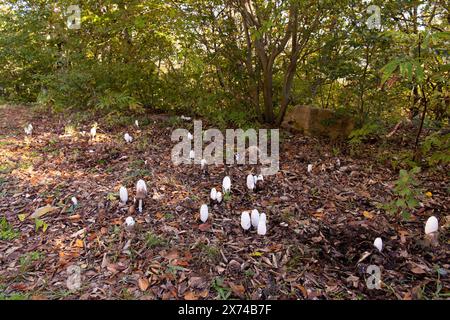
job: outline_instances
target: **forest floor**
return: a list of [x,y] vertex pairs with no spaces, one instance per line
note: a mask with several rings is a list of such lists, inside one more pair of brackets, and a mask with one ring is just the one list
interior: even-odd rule
[[[337,147],[307,136],[284,134],[280,147],[280,171],[275,175],[265,177],[264,189],[251,195],[246,190],[246,174],[257,171],[252,165],[210,166],[207,174],[203,174],[198,165],[173,165],[171,157],[173,121],[155,115],[150,124],[138,128],[133,125],[104,130],[101,123],[94,141],[80,131],[90,132],[92,121],[72,128],[64,116],[31,111],[24,107],[1,106],[0,112],[0,219],[7,217],[0,225],[0,299],[28,298],[33,299],[320,299],[418,299],[445,298],[449,296],[449,180],[446,172],[425,170],[419,174],[422,189],[421,208],[413,212],[409,222],[380,210],[377,205],[390,202],[398,172],[378,161],[368,146],[363,157],[352,157]],[[232,197],[220,205],[211,207],[208,223],[202,227],[198,217],[200,205],[208,202],[211,187],[220,188],[227,169],[232,181]],[[133,204],[121,205],[117,197],[120,185],[126,186],[133,200],[137,179],[145,179],[149,192],[142,214],[129,208]],[[267,214],[268,226],[266,237],[258,236],[254,230],[244,233],[240,226],[241,211],[255,209]],[[434,214],[440,222],[440,246],[430,248],[423,239],[425,221]],[[81,267],[81,286],[78,291],[67,288],[68,268],[73,265]],[[369,265],[377,265],[381,271],[381,289],[369,289],[365,281],[371,276],[366,272]],[[57,208],[40,216],[40,225],[29,215],[46,204]],[[131,213],[137,222],[135,230],[131,232],[124,230],[124,220]],[[381,237],[385,245],[380,254],[373,246],[375,237]],[[26,136],[23,129],[30,122],[34,127],[32,136]],[[135,140],[127,145],[122,137],[128,131]],[[192,129],[192,122],[182,121],[176,124]],[[308,163],[314,164],[312,174],[307,173]],[[76,196],[78,206],[72,206],[71,199]]]

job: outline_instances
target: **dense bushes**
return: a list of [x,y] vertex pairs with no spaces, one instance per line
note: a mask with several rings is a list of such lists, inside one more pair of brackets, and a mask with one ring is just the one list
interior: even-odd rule
[[[69,1],[16,1],[7,1],[1,6],[0,27],[0,92],[2,99],[44,104],[58,111],[70,109],[120,113],[139,112],[146,108],[158,111],[205,116],[222,126],[230,124],[238,126],[255,125],[256,120],[273,122],[285,105],[308,104],[331,109],[343,109],[357,118],[362,130],[354,133],[352,141],[358,141],[373,120],[394,123],[406,116],[418,116],[427,104],[427,118],[436,120],[441,127],[448,123],[450,97],[448,90],[448,56],[441,49],[448,45],[449,37],[445,31],[447,9],[440,2],[432,5],[427,2],[412,4],[408,1],[383,1],[378,3],[383,13],[382,30],[367,28],[366,5],[362,3],[326,1],[308,5],[309,10],[304,10],[305,2],[289,1],[279,3],[253,0],[260,24],[253,24],[252,14],[237,1],[201,1],[197,0],[168,2],[160,0],[140,1],[83,1],[81,8],[81,29],[68,29],[67,24]],[[273,65],[264,59],[273,54]],[[404,61],[392,68],[392,61]],[[407,20],[396,19],[406,13]],[[415,81],[419,75],[422,82]]]

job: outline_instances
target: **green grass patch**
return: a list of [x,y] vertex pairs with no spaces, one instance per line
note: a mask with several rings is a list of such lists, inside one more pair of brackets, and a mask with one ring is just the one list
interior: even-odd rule
[[20,232],[13,229],[13,228],[8,222],[6,219],[6,217],[3,217],[0,221],[0,240],[5,240],[10,241],[16,238],[20,235]]

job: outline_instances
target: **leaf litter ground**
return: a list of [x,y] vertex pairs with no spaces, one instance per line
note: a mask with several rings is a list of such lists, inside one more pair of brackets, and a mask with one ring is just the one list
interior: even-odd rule
[[[246,174],[258,172],[254,166],[209,166],[208,173],[203,173],[198,165],[174,166],[171,161],[171,132],[178,125],[193,127],[190,122],[174,122],[169,116],[149,115],[150,123],[140,128],[131,125],[103,131],[101,122],[95,141],[89,140],[90,121],[71,128],[68,118],[42,113],[35,113],[24,107],[2,106],[0,110],[0,218],[6,217],[7,223],[2,228],[2,235],[10,234],[0,239],[0,298],[61,299],[221,299],[231,298],[252,299],[407,299],[448,297],[449,243],[448,179],[444,171],[424,171],[420,176],[423,190],[432,192],[432,197],[422,197],[423,207],[414,212],[409,222],[379,210],[377,204],[390,201],[396,173],[368,156],[355,159],[347,155],[333,156],[333,147],[316,139],[299,135],[287,135],[281,142],[280,171],[275,176],[266,177],[263,191],[251,194],[246,191]],[[198,217],[200,205],[208,202],[211,187],[219,188],[226,173],[232,178],[232,196],[225,203],[210,207],[210,219],[202,226]],[[240,212],[255,208],[267,214],[268,232],[266,237],[259,237],[255,231],[243,232],[240,226]],[[142,215],[135,210],[130,200],[126,206],[119,203],[118,192],[120,185],[126,186],[132,201],[138,179],[146,180],[149,192]],[[428,247],[422,240],[425,220],[433,214],[439,219],[441,227],[439,248]],[[381,270],[381,289],[367,289],[368,265],[378,265]],[[73,265],[81,267],[81,287],[76,291],[67,288],[68,268]],[[27,218],[37,209],[46,205],[57,207],[40,217],[48,229],[36,229],[35,221]],[[122,223],[129,214],[138,222],[134,231],[126,231]],[[384,249],[380,254],[372,247],[375,237],[383,238]],[[27,137],[22,128],[29,123],[34,125],[33,136]],[[124,143],[123,134],[127,131],[135,138],[131,144]],[[309,162],[315,165],[312,174],[306,173]],[[73,207],[71,197],[77,197],[78,205]],[[335,165],[338,157],[342,166]]]

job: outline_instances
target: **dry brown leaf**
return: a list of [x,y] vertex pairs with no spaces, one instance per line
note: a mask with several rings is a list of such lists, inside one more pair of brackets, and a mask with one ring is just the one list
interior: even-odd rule
[[244,298],[245,291],[245,287],[241,284],[234,284],[233,282],[229,282],[229,285],[232,290],[234,294],[240,298]]
[[84,244],[82,240],[81,239],[77,239],[75,242],[75,247],[82,248],[84,247]]
[[147,290],[149,286],[149,282],[147,278],[146,278],[143,277],[138,280],[138,284],[141,291],[143,291],[143,292]]
[[198,300],[198,297],[196,293],[192,291],[189,291],[184,294],[184,299],[187,300]]
[[198,228],[200,231],[205,232],[209,230],[211,226],[210,224],[204,223],[205,224],[200,224]]
[[33,214],[28,217],[30,219],[36,219],[41,217],[48,213],[52,212],[58,209],[58,207],[50,206],[43,206],[45,207],[41,207],[35,210]]
[[426,271],[419,266],[416,266],[412,268],[411,271],[416,274],[426,274]]

